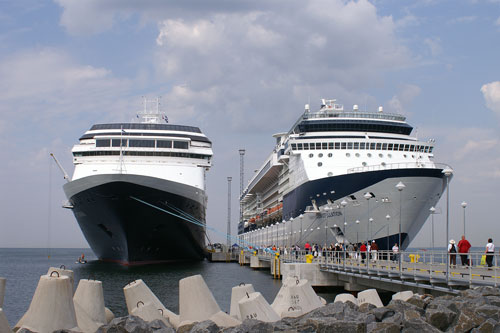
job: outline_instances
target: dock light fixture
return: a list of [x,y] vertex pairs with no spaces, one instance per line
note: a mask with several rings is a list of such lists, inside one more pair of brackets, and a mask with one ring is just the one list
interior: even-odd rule
[[431,241],[432,243],[431,246],[434,253],[435,248],[434,237],[434,215],[436,211],[436,209],[433,205],[429,210],[431,215]]
[[391,216],[388,214],[386,215],[387,223],[387,251],[391,250],[390,249],[390,233],[389,235],[390,220]]
[[463,234],[465,237],[466,233],[466,216],[465,212],[467,205],[467,204],[464,200],[461,204],[461,206],[463,209]]
[[359,243],[358,234],[358,228],[360,221],[358,220],[355,221],[356,225],[356,241],[357,245]]
[[367,245],[368,246],[369,239],[369,235],[368,230],[370,221],[369,220],[369,212],[370,214],[369,205],[369,201],[372,197],[372,194],[368,192],[366,192],[363,196],[367,201],[367,233],[366,237]]
[[[452,168],[446,167],[442,172],[444,175],[446,179],[446,242],[446,246],[447,246],[449,238],[449,185],[450,177],[452,176],[453,172]],[[450,256],[448,255],[445,257],[447,258],[446,263],[446,279],[447,287],[449,284],[449,266]]]
[[[346,218],[345,209],[347,205],[348,204],[346,200],[345,199],[340,203],[343,209],[344,221],[344,227],[346,224]],[[344,242],[346,239],[345,230],[345,226],[344,229]]]
[[[398,230],[399,237],[399,241],[398,245],[399,249],[399,252],[402,252],[401,230],[402,220],[402,192],[406,186],[400,181],[395,187],[399,192],[400,193],[399,197],[399,232]],[[399,260],[399,269],[401,275],[401,264],[402,260],[401,255],[398,256]]]

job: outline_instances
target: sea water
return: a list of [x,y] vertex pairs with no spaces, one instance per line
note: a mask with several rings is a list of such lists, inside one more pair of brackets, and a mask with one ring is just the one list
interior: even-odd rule
[[[6,277],[7,281],[3,310],[11,326],[15,325],[28,308],[41,275],[45,275],[50,267],[58,267],[62,265],[75,272],[75,289],[80,279],[95,279],[103,282],[105,304],[117,317],[128,315],[123,290],[124,286],[137,279],[142,279],[169,310],[178,313],[179,289],[179,279],[198,274],[202,275],[222,310],[229,313],[230,308],[231,288],[242,282],[253,284],[255,290],[261,292],[269,303],[273,301],[281,286],[281,280],[274,280],[268,269],[256,271],[247,266],[243,267],[236,263],[211,263],[206,261],[126,267],[116,264],[98,261],[90,249],[0,249],[0,277]],[[88,261],[85,265],[75,262],[83,253]],[[334,300],[335,294],[319,294],[330,302]]]

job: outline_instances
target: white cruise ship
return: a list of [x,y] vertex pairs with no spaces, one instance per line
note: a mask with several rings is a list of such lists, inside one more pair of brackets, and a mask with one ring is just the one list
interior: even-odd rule
[[207,201],[205,190],[205,173],[211,166],[212,150],[210,141],[197,127],[167,124],[165,115],[158,110],[150,111],[146,108],[136,116],[143,122],[99,124],[93,125],[79,140],[72,150],[75,168],[72,180],[63,186],[68,202],[66,207],[71,208],[87,241],[99,259],[125,264],[148,263],[200,259],[204,257],[205,239],[205,217]]
[[289,247],[296,244],[302,248],[306,242],[315,243],[321,246],[336,243],[360,243],[375,240],[381,250],[390,248],[401,239],[402,249],[405,249],[421,228],[428,217],[430,207],[435,206],[446,187],[447,181],[443,170],[450,167],[434,162],[434,140],[423,141],[411,135],[413,129],[402,115],[383,112],[382,106],[375,112],[361,111],[356,104],[351,110],[346,110],[334,100],[323,100],[318,111],[311,111],[307,104],[305,111],[288,132],[276,134],[276,146],[251,179],[241,195],[242,219],[239,223],[238,232],[242,243],[257,246],[277,245]]

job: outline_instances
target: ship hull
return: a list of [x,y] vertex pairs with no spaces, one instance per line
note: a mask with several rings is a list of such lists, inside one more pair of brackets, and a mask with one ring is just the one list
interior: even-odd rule
[[[80,227],[92,250],[100,260],[117,262],[126,265],[181,261],[200,260],[204,257],[205,237],[205,221],[206,197],[204,191],[184,184],[146,176],[117,174],[91,176],[72,181],[64,186],[64,190]],[[193,223],[193,217],[197,222]]]
[[[399,242],[399,229],[401,225],[401,242],[404,250],[418,233],[428,217],[430,207],[435,206],[446,188],[446,182],[441,169],[414,168],[356,173],[324,178],[306,182],[284,196],[283,209],[284,223],[275,224],[267,228],[256,230],[247,229],[241,236],[248,246],[266,246],[274,244],[288,247],[296,244],[302,247],[306,242],[319,244],[321,246],[339,242],[357,243],[375,240],[381,250],[391,249],[394,244]],[[407,187],[400,193],[395,186],[400,180]],[[367,191],[375,196],[367,201],[363,196]],[[340,201],[347,197],[345,208],[340,205]]]

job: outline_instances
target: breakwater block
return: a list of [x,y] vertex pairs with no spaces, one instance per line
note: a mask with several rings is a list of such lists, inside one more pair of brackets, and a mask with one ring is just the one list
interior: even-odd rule
[[[307,279],[298,280],[298,278],[294,279],[287,278],[283,284],[274,301],[271,306],[278,315],[282,318],[287,316],[294,315],[300,310],[303,314],[307,313],[324,305],[321,298],[315,293]],[[289,310],[293,308],[293,312]]]
[[66,269],[64,265],[62,265],[58,268],[54,267],[50,267],[47,273],[47,275],[51,275],[50,274],[55,271],[59,273],[60,276],[67,276],[70,278],[71,288],[72,292],[74,289],[74,272],[71,270]]
[[110,308],[105,307],[105,314],[106,324],[109,324],[115,317],[114,313],[109,309]]
[[335,298],[334,303],[336,302],[340,302],[344,303],[348,301],[349,301],[357,305],[358,301],[352,294],[346,293],[341,293],[343,294],[338,294]]
[[145,304],[149,302],[157,309],[163,309],[163,316],[167,318],[171,325],[177,328],[180,322],[178,315],[165,308],[165,307],[159,300],[142,279],[139,279],[130,283],[123,288],[126,301],[127,307],[129,314],[132,314],[132,310],[137,307],[138,302],[142,302]]
[[180,321],[190,321],[201,322],[207,320],[221,310],[214,297],[201,275],[195,275],[179,280],[179,313]]
[[4,297],[5,293],[6,282],[6,278],[0,277],[0,308],[4,307],[3,306]]
[[168,319],[164,317],[162,313],[162,309],[157,309],[152,303],[148,302],[144,304],[141,302],[139,302],[136,308],[132,310],[131,315],[137,316],[147,322],[150,322],[154,320],[159,320],[163,322],[167,326],[172,326],[168,321]]
[[399,300],[406,301],[411,298],[412,298],[414,294],[413,293],[412,291],[403,291],[397,293],[392,296],[392,300]]
[[368,289],[358,293],[357,302],[358,300],[358,306],[360,306],[365,303],[369,303],[374,305],[378,308],[384,307],[383,306],[383,304],[380,298],[376,289]]
[[101,326],[105,324],[98,322],[97,322],[92,319],[88,314],[78,303],[74,303],[75,310],[78,327],[84,332],[89,333],[96,332],[99,328]]
[[70,276],[60,275],[56,270],[49,275],[45,275],[41,276],[28,310],[20,321],[16,327],[25,328],[32,331],[42,333],[50,333],[57,330],[70,330],[81,331],[77,324],[77,320],[73,300],[73,293]]
[[238,301],[242,299],[244,297],[246,297],[246,293],[250,294],[251,293],[255,292],[255,291],[252,284],[245,284],[243,283],[238,286],[233,287],[232,290],[231,298],[230,313],[231,316],[240,320],[242,319],[241,316],[239,309]]
[[8,321],[4,313],[2,308],[0,308],[0,332],[5,333],[10,332],[8,333],[12,332],[12,331],[8,323]]
[[213,322],[218,325],[216,326],[228,328],[226,327],[232,327],[240,325],[242,322],[239,320],[233,317],[222,311],[220,311],[210,317],[209,320],[213,321]]
[[242,319],[256,319],[265,322],[275,322],[280,320],[281,318],[265,299],[260,292],[254,292],[241,299],[238,303]]
[[[78,284],[78,286],[73,297],[73,300],[75,304],[75,309],[77,311],[76,304],[84,311],[92,321],[100,323],[101,326],[107,323],[106,319],[104,301],[102,283],[101,281],[93,280],[81,279]],[[77,320],[78,318],[78,310],[77,312]]]

